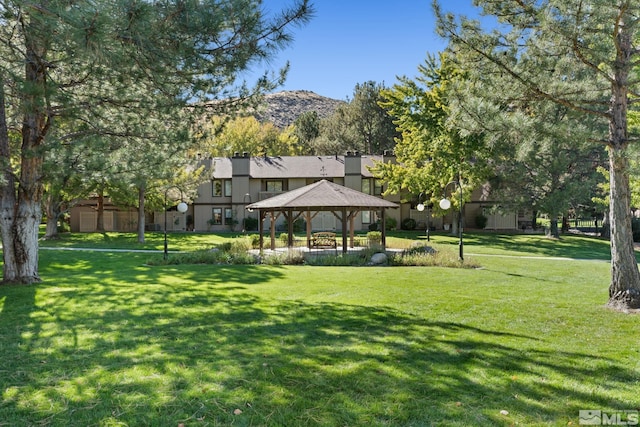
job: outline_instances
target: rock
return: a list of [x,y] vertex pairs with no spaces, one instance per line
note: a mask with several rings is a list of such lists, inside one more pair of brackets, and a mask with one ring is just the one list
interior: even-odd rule
[[369,265],[386,265],[388,261],[388,256],[384,253],[377,253],[373,254],[370,260]]
[[283,129],[294,123],[297,118],[302,114],[306,112],[315,111],[320,119],[326,118],[332,115],[340,105],[346,104],[346,101],[338,100],[321,96],[311,91],[298,90],[296,91],[284,91],[272,94],[267,94],[262,105],[258,110],[255,117],[261,122],[269,122],[274,124],[278,128]]

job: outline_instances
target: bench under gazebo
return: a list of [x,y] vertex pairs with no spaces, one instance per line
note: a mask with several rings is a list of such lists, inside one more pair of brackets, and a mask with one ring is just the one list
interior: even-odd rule
[[385,228],[386,209],[400,207],[395,203],[363,193],[326,180],[321,180],[312,184],[257,202],[247,205],[245,209],[258,210],[259,217],[260,251],[264,246],[264,221],[268,214],[271,218],[271,249],[275,250],[275,221],[282,213],[288,225],[288,247],[293,247],[293,222],[299,218],[303,218],[306,222],[307,247],[312,248],[314,241],[311,225],[312,219],[320,212],[329,211],[341,221],[342,251],[346,253],[348,246],[354,247],[354,219],[359,212],[369,210],[378,212],[381,222],[382,244],[386,245],[386,233]]

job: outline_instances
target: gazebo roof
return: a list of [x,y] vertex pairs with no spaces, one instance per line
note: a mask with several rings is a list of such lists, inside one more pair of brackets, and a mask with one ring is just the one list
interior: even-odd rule
[[312,184],[254,203],[250,204],[245,208],[249,209],[270,210],[282,210],[286,209],[301,210],[329,210],[347,208],[377,209],[388,208],[398,208],[399,206],[395,203],[351,189],[347,187],[325,180],[321,180]]

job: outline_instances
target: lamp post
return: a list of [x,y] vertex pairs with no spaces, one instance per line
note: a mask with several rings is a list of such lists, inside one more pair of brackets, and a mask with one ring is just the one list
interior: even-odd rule
[[451,201],[446,198],[446,191],[449,185],[454,184],[458,188],[460,193],[459,208],[458,226],[459,242],[459,257],[460,261],[464,261],[463,250],[463,229],[462,212],[463,197],[461,184],[460,179],[460,174],[458,173],[457,180],[452,181],[447,184],[444,189],[443,194],[443,199],[439,203],[440,208],[444,210],[448,210],[451,206]]
[[[176,187],[170,187],[165,190],[164,201],[164,209],[165,207],[164,216],[164,253],[163,257],[166,261],[168,257],[168,251],[167,228],[167,205],[168,191],[173,188],[180,188]],[[188,210],[188,206],[182,199],[182,192],[180,189],[181,193],[181,202],[177,205],[177,209],[179,213],[184,213]]]
[[[418,200],[419,203],[417,204],[416,208],[419,212],[423,212],[426,206],[427,210],[426,231],[427,241],[430,242],[430,222],[429,224],[430,216],[430,211],[428,203],[427,205],[426,205],[421,202],[422,197],[425,193],[420,193]],[[425,196],[425,202],[427,201]]]

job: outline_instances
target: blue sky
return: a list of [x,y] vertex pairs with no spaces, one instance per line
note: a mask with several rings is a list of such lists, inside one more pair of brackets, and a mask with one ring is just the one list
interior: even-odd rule
[[[372,81],[391,87],[397,80],[396,76],[404,75],[412,78],[417,76],[417,66],[423,63],[428,53],[435,54],[444,49],[446,43],[435,34],[435,23],[430,0],[312,0],[316,14],[307,25],[293,28],[294,42],[270,62],[269,67],[277,69],[289,61],[290,69],[285,86],[276,90],[309,90],[323,96],[342,100],[353,97],[353,91],[356,84]],[[444,10],[470,14],[472,10],[471,0],[447,0],[442,2]],[[293,0],[264,0],[263,7],[271,11],[278,11],[287,5],[291,5]],[[264,70],[264,65],[255,70]]]

